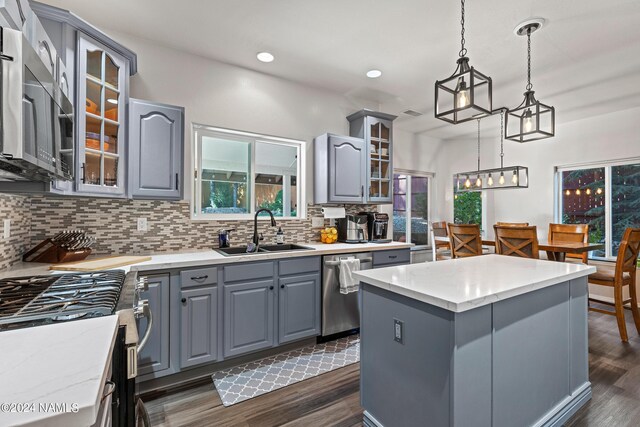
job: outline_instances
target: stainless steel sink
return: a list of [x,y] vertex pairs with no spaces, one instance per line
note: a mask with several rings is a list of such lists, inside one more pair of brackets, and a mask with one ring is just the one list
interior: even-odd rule
[[284,252],[288,251],[307,250],[314,250],[314,248],[293,244],[282,244],[278,245],[263,245],[259,246],[259,250],[263,250],[266,252]]
[[259,248],[258,252],[247,252],[247,246],[242,246],[238,247],[218,248],[214,248],[214,250],[221,254],[225,256],[235,256],[248,255],[252,255],[260,253],[264,253],[267,251],[263,251],[262,248]]
[[214,250],[221,254],[225,256],[232,256],[253,255],[262,253],[277,252],[284,252],[304,250],[312,250],[314,249],[309,247],[293,244],[285,244],[281,245],[269,245],[259,246],[258,252],[247,252],[247,246],[232,247],[226,248],[214,248]]

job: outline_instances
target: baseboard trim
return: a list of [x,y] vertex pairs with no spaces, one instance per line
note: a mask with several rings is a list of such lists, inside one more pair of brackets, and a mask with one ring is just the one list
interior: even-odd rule
[[363,423],[365,427],[385,427],[367,411],[365,410],[363,414]]
[[587,381],[570,396],[569,396],[557,405],[535,424],[536,427],[561,427],[583,406],[592,398],[591,383]]

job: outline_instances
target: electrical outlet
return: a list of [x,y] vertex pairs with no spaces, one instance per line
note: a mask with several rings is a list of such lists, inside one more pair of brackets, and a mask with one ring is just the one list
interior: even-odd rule
[[403,336],[404,322],[400,320],[396,319],[394,319],[394,340],[399,343],[403,344]]
[[137,231],[148,231],[148,229],[147,218],[138,218],[137,221]]
[[324,227],[324,218],[322,217],[312,217],[312,226],[313,228],[317,228]]
[[9,239],[10,237],[10,230],[11,220],[9,219],[4,219],[3,224],[4,231],[3,229],[4,240],[5,239]]

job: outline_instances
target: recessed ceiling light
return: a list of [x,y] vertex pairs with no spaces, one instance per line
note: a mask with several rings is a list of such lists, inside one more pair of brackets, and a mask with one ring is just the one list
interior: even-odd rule
[[377,78],[381,76],[382,74],[381,70],[373,69],[368,71],[367,70],[366,76],[370,78]]
[[274,59],[274,55],[268,52],[259,52],[257,55],[257,59],[262,62],[267,63],[269,63],[273,61]]

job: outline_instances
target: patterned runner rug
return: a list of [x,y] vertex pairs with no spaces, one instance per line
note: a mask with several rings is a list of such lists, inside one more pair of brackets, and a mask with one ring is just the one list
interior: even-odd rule
[[355,363],[360,360],[359,335],[355,335],[328,342],[309,346],[303,348],[268,357],[231,368],[219,371],[212,375],[215,387],[219,394],[224,406],[229,406],[261,395],[327,372]]

